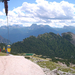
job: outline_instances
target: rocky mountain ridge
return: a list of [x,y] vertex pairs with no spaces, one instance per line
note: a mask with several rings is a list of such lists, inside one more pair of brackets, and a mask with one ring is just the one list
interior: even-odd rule
[[[67,33],[62,33],[62,38],[65,34],[65,39],[67,39],[69,41],[74,45],[75,45],[75,34],[71,32],[65,32]],[[69,40],[68,39],[69,35],[71,39]]]

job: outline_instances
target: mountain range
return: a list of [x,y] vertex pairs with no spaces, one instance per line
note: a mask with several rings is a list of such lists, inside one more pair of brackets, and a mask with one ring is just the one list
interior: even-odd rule
[[65,26],[62,28],[53,28],[48,25],[41,25],[33,24],[29,27],[25,27],[21,25],[16,25],[10,26],[9,24],[9,27],[5,26],[1,26],[0,29],[0,35],[5,38],[6,38],[7,40],[9,35],[9,40],[13,43],[20,41],[21,41],[26,38],[32,35],[37,37],[40,33],[41,34],[52,32],[56,34],[59,34],[60,35],[65,32],[71,32],[75,34],[75,27],[71,26]]

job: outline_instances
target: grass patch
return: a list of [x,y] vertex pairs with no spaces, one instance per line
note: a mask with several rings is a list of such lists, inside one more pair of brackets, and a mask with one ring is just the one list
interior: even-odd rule
[[74,71],[71,71],[71,69],[67,67],[61,67],[57,69],[60,70],[64,72],[70,72],[70,73]]
[[[38,56],[31,56],[33,57],[28,60],[31,60],[32,62],[36,62],[39,66],[43,68],[47,68],[51,70],[53,70],[57,68],[59,69],[57,70],[63,71],[65,74],[65,72],[74,73],[75,75],[75,67],[71,67],[63,66],[57,63],[47,59],[36,57]],[[41,61],[40,62],[40,60],[41,60]],[[43,61],[42,62],[42,60],[43,60]],[[72,71],[72,69],[73,69],[73,70]]]
[[[51,70],[58,68],[58,70],[60,70],[64,72],[66,72],[75,73],[75,71],[72,70],[68,67],[62,66],[57,63],[50,61],[45,61],[43,62],[38,62],[38,65],[44,68],[46,67],[47,68]],[[74,67],[73,69],[75,69]]]
[[[57,66],[61,67],[60,66],[59,64],[58,66],[58,64],[51,61],[44,61],[42,62],[38,62],[39,67],[40,66],[44,68],[45,67],[49,69],[52,70],[58,67]],[[43,67],[43,66],[44,66],[44,67]]]
[[71,68],[75,70],[75,67],[71,67]]
[[6,53],[0,52],[0,56],[6,56]]

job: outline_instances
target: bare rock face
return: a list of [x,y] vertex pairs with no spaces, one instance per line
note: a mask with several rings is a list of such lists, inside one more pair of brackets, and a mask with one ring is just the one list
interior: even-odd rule
[[36,64],[35,64],[29,60],[26,59],[22,56],[0,56],[0,75],[45,75],[41,68]]

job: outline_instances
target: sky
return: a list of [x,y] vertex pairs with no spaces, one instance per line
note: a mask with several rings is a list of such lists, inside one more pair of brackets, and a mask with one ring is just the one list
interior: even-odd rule
[[[11,25],[22,25],[27,27],[28,26],[32,26],[30,25],[35,24],[40,25],[40,24],[44,25],[48,25],[52,27],[56,27],[60,28],[66,26],[75,26],[75,1],[73,0],[11,0],[9,1],[8,2],[8,24]],[[4,3],[0,2],[0,26],[8,25],[7,24],[7,18],[5,14]]]

